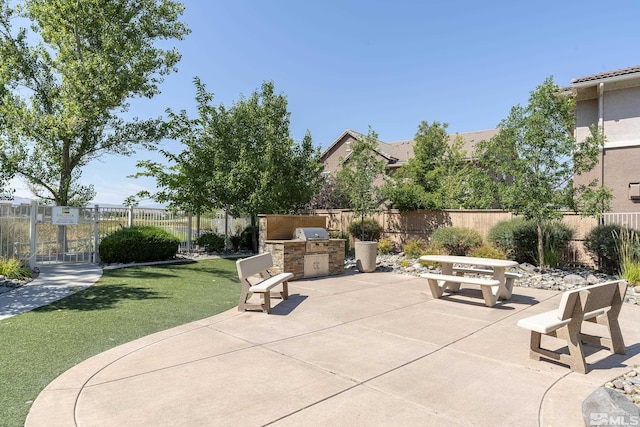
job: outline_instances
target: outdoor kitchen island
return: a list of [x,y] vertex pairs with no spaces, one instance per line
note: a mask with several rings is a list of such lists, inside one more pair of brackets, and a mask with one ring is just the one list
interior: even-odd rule
[[266,215],[260,215],[259,220],[259,253],[272,252],[274,267],[272,273],[289,272],[294,274],[293,280],[339,274],[344,272],[345,239],[330,239],[326,227],[327,218],[322,216]]

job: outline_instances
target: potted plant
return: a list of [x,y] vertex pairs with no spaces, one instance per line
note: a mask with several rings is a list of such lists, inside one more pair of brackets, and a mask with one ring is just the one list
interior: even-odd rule
[[[384,172],[384,162],[379,159],[377,134],[369,127],[368,134],[356,140],[351,146],[352,152],[343,162],[343,167],[339,173],[340,180],[348,184],[348,194],[350,206],[359,220],[354,221],[351,225],[349,230],[353,237],[359,239],[355,243],[355,252],[356,266],[360,272],[372,272],[376,269],[377,243],[381,233],[380,227],[373,219],[367,218],[377,211],[380,205],[377,188],[374,184],[375,178]],[[378,229],[377,233],[369,232],[374,228]],[[367,222],[370,226],[368,233]]]

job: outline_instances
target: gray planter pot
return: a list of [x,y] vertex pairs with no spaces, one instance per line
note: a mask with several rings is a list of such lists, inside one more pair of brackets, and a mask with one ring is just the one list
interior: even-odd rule
[[376,267],[377,247],[377,242],[373,241],[359,241],[355,243],[355,252],[356,268],[361,272],[367,273],[375,271]]

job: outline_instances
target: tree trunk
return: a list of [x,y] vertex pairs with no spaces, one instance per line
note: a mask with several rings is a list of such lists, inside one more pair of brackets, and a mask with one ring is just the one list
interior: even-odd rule
[[256,225],[256,217],[255,215],[251,215],[251,226],[252,244],[253,248],[252,249],[254,253],[258,253],[258,231]]
[[543,237],[542,224],[538,221],[536,225],[537,226],[538,246],[538,261],[541,274],[543,272],[544,272],[545,267],[544,260],[544,246]]

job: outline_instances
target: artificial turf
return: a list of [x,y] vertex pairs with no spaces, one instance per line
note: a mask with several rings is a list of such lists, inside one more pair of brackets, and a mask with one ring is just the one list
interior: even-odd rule
[[116,346],[153,333],[219,313],[237,305],[240,289],[234,260],[210,259],[187,264],[137,267],[115,270],[105,270],[102,277],[94,286],[44,307],[0,321],[0,427],[23,426],[31,404],[42,390],[55,378],[70,368],[88,358]]

